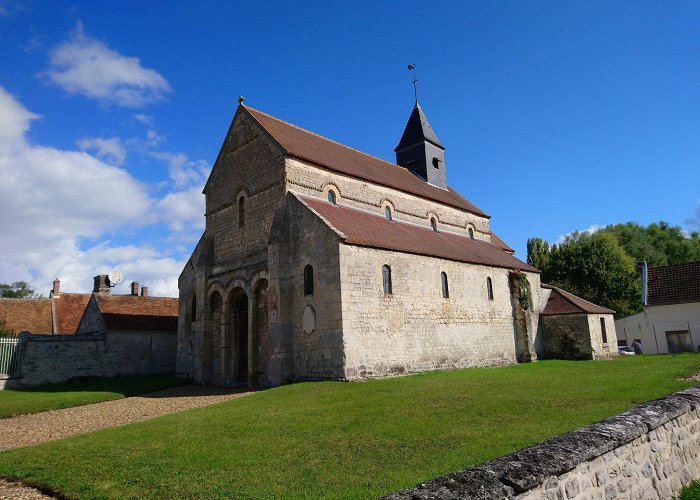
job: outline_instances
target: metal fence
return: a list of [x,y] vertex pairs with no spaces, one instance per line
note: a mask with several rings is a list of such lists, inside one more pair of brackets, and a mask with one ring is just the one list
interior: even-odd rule
[[0,374],[11,375],[19,375],[20,371],[21,342],[19,338],[0,338]]

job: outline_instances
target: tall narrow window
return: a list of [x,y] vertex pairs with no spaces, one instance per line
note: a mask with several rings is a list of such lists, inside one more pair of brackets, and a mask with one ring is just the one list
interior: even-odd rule
[[385,218],[390,221],[392,220],[392,215],[391,208],[388,206],[386,206],[384,211],[385,213]]
[[488,300],[494,300],[493,293],[492,281],[490,277],[487,277],[487,292]]
[[449,293],[448,280],[447,276],[445,272],[442,272],[441,275],[442,290],[442,294],[443,298],[449,298]]
[[239,199],[238,207],[239,227],[243,227],[245,224],[245,199],[242,195]]
[[313,269],[311,265],[306,265],[304,271],[304,295],[313,295],[314,286],[313,277]]
[[430,221],[432,230],[436,232],[437,232],[437,222],[435,218],[433,217],[431,217]]
[[333,204],[335,205],[336,203],[336,196],[334,191],[330,190],[328,192],[328,201]]
[[383,286],[383,290],[385,294],[392,294],[392,287],[391,268],[387,265],[383,265],[382,270]]
[[605,318],[601,317],[600,320],[601,330],[603,343],[605,344],[608,342],[605,322]]
[[433,156],[432,163],[434,167],[434,168],[438,169],[439,167],[439,159]]
[[470,226],[468,233],[469,233],[469,237],[472,239],[474,239],[474,232],[472,228]]
[[194,323],[196,320],[196,316],[197,312],[196,307],[197,305],[196,296],[195,294],[192,298],[191,307],[191,323]]

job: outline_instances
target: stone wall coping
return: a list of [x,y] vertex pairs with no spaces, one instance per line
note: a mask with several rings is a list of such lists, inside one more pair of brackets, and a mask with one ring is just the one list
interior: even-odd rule
[[656,400],[636,406],[629,410],[598,422],[487,462],[420,484],[413,488],[384,497],[388,500],[466,499],[511,498],[543,483],[547,478],[564,474],[582,463],[603,455],[612,450],[626,444],[688,412],[700,408],[700,384]]

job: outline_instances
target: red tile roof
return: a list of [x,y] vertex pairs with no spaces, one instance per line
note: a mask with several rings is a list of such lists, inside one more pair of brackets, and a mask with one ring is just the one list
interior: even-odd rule
[[647,302],[649,306],[700,302],[700,261],[654,268],[648,268],[648,286]]
[[177,330],[178,314],[178,299],[165,297],[147,297],[127,295],[103,295],[95,294],[97,303],[107,326],[108,330]]
[[416,226],[396,221],[390,221],[381,216],[333,204],[317,199],[297,196],[303,203],[314,211],[345,236],[345,243],[349,244],[442,258],[457,261],[506,268],[516,268],[526,271],[539,273],[539,271],[500,249],[491,243],[455,234],[433,231],[429,228]]
[[402,167],[351,148],[283,121],[257,110],[241,105],[245,110],[281,145],[289,156],[308,161],[336,172],[395,189],[437,202],[484,217],[490,217],[451,188],[445,190],[431,185]]
[[495,245],[505,251],[511,253],[515,253],[515,250],[510,247],[494,233],[492,232],[491,231],[490,236],[491,243]]
[[56,321],[56,334],[69,335],[75,334],[91,295],[89,294],[67,293],[62,293],[52,298],[54,302]]
[[561,289],[550,285],[542,284],[542,288],[548,288],[552,290],[547,303],[541,314],[546,315],[586,314],[614,314],[615,311],[608,309],[585,300]]
[[17,335],[23,331],[40,334],[52,334],[51,300],[46,298],[34,299],[2,298],[0,301],[0,322],[5,321],[4,329],[9,330],[12,335]]

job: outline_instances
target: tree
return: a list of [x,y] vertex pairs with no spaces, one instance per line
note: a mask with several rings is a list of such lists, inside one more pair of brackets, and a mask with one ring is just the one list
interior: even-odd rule
[[567,236],[561,245],[553,245],[547,253],[544,245],[535,241],[527,246],[532,249],[532,256],[528,251],[528,261],[539,262],[539,267],[542,271],[541,281],[561,288],[592,302],[615,310],[618,316],[635,312],[641,309],[640,298],[640,282],[634,259],[627,254],[614,236],[602,230],[592,234],[575,232]]
[[24,281],[18,281],[11,284],[0,283],[0,298],[36,298],[41,297],[32,289],[31,289],[28,283]]
[[700,236],[699,232],[685,233],[680,226],[672,226],[663,221],[645,227],[632,222],[607,226],[600,231],[608,232],[614,236],[629,255],[638,261],[646,260],[651,267],[655,267],[678,264],[700,260]]
[[540,238],[532,238],[527,240],[527,263],[532,266],[541,269],[548,267],[548,263],[550,252],[550,248],[548,243]]

